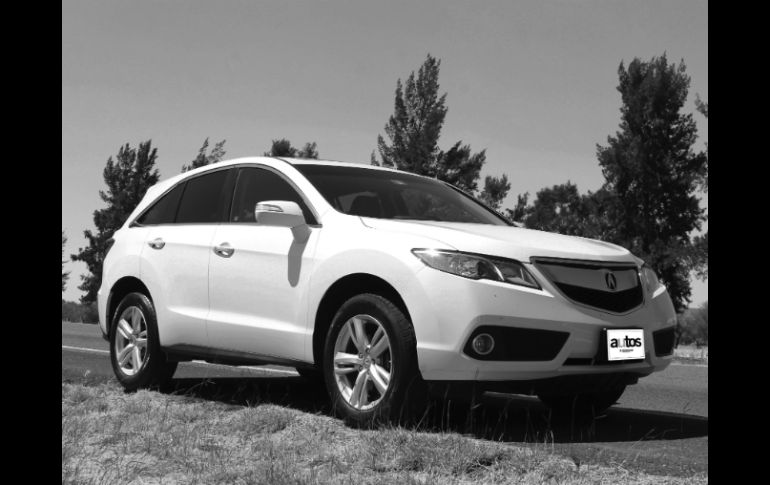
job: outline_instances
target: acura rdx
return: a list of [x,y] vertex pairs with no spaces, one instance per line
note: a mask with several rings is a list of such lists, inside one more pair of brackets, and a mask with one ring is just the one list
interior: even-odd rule
[[675,312],[665,287],[645,263],[624,248],[606,242],[521,228],[461,190],[445,182],[392,169],[338,162],[257,157],[221,162],[174,176],[153,186],[114,237],[104,263],[98,302],[101,330],[110,344],[111,362],[117,379],[128,389],[160,385],[171,378],[179,362],[196,359],[234,365],[279,364],[296,368],[302,376],[324,382],[337,413],[353,424],[392,419],[427,389],[468,389],[536,395],[552,409],[589,408],[597,413],[613,404],[630,384],[669,365],[674,343]]

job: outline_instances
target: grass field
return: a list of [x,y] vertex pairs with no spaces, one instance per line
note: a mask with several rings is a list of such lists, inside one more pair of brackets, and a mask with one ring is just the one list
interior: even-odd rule
[[86,385],[62,383],[62,482],[84,484],[171,483],[235,483],[305,484],[322,483],[359,484],[419,484],[502,483],[615,484],[708,483],[706,475],[684,478],[655,476],[627,470],[620,464],[613,467],[581,464],[552,452],[548,445],[525,447],[469,438],[457,433],[421,432],[397,427],[370,431],[355,430],[328,416],[268,404],[248,406],[233,405],[191,397],[144,391],[126,395],[116,384]]

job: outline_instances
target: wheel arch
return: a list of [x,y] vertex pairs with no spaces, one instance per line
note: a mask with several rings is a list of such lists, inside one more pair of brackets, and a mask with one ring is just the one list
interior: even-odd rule
[[315,313],[312,341],[312,355],[314,364],[319,364],[323,353],[324,342],[328,328],[330,327],[334,316],[344,302],[356,295],[366,293],[373,293],[388,299],[402,311],[411,322],[410,312],[403,298],[393,285],[381,277],[368,273],[353,273],[339,278],[327,289],[318,306]]
[[118,306],[125,296],[133,292],[138,292],[144,294],[152,302],[153,300],[149,290],[143,282],[134,276],[125,276],[116,281],[110,290],[107,300],[106,309],[106,325],[108,333],[111,329],[114,318],[113,318]]

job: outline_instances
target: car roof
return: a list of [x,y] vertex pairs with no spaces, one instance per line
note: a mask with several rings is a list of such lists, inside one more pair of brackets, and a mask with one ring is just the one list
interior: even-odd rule
[[393,168],[373,165],[367,163],[345,162],[336,160],[320,159],[308,159],[285,157],[263,156],[255,156],[253,157],[241,157],[222,161],[200,167],[184,173],[177,174],[171,178],[178,180],[194,174],[203,172],[225,166],[232,165],[263,162],[267,160],[278,160],[289,164],[293,166],[304,165],[316,165],[361,168],[402,173],[421,176]]
[[233,165],[254,163],[256,164],[263,163],[267,161],[275,164],[275,161],[283,162],[292,166],[311,165],[333,166],[342,167],[359,168],[383,171],[387,171],[435,180],[437,179],[392,168],[373,165],[365,163],[356,163],[322,159],[305,159],[286,157],[260,156],[242,157],[225,160],[207,165],[185,172],[177,174],[169,178],[162,180],[152,187],[154,192],[160,190],[164,190],[182,180],[208,171]]
[[333,166],[359,168],[365,168],[403,173],[409,173],[392,168],[374,165],[367,163],[346,162],[334,160],[306,159],[283,157],[273,157],[286,162],[292,165],[314,165]]
[[131,221],[163,193],[182,180],[201,174],[230,166],[246,164],[264,164],[275,167],[282,162],[293,166],[314,165],[344,167],[392,172],[439,181],[438,179],[396,169],[363,163],[355,163],[333,160],[305,159],[286,157],[259,156],[234,158],[206,165],[189,171],[176,174],[160,181],[149,188],[141,202],[134,210],[126,221],[126,225]]

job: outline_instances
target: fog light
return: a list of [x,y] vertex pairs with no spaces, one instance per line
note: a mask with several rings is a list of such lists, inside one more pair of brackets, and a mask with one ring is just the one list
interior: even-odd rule
[[484,333],[480,334],[473,339],[472,344],[473,349],[477,354],[482,355],[488,355],[493,351],[495,343],[493,337],[488,334]]

